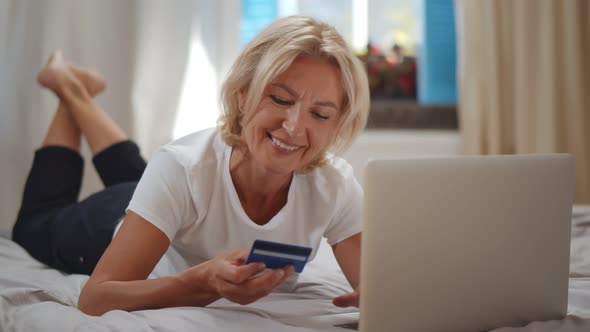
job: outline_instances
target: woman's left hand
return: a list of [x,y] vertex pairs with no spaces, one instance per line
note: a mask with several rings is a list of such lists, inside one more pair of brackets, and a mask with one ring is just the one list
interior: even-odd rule
[[342,295],[334,298],[333,300],[333,304],[339,307],[351,307],[349,306],[359,307],[359,305],[360,295],[358,290],[357,288],[354,292]]

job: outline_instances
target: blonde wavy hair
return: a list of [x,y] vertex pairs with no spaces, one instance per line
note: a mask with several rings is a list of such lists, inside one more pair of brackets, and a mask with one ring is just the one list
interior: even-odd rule
[[[275,21],[254,37],[245,47],[234,63],[222,86],[221,97],[223,111],[218,123],[219,130],[225,142],[231,146],[245,146],[241,136],[243,124],[249,121],[260,101],[267,86],[289,67],[298,56],[305,55],[323,59],[339,67],[344,93],[344,100],[337,132],[329,146],[299,171],[304,173],[325,164],[329,153],[337,155],[348,149],[366,125],[370,102],[368,81],[364,65],[352,51],[334,27],[309,17],[301,16],[290,16]],[[241,106],[244,111],[240,111]]]

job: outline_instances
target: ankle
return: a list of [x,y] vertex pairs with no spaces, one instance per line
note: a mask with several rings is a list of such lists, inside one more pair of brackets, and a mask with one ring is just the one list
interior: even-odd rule
[[59,81],[58,87],[56,92],[60,98],[66,102],[71,102],[73,99],[79,101],[90,101],[91,97],[85,86],[77,79],[72,75],[66,75],[70,77],[68,77],[60,82]]

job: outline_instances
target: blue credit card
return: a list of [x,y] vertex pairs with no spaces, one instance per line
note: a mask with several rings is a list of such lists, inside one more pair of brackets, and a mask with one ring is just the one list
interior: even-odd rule
[[265,263],[266,267],[271,269],[283,267],[290,264],[294,266],[296,272],[301,273],[311,253],[312,248],[274,242],[261,240],[256,240],[253,245],[246,261],[246,264],[253,262],[261,262]]

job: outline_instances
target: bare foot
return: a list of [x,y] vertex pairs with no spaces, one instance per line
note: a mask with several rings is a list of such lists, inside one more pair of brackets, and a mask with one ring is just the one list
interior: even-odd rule
[[104,90],[106,86],[104,79],[98,72],[79,67],[69,63],[64,59],[61,51],[57,50],[51,53],[51,55],[47,63],[38,74],[37,79],[41,85],[48,88],[59,95],[59,91],[62,81],[66,81],[74,76],[78,80],[80,81],[90,96],[94,96]]
[[51,90],[58,95],[60,94],[60,90],[63,83],[67,81],[67,79],[73,75],[69,69],[68,66],[59,50],[52,52],[52,53],[47,63],[38,74],[37,81],[43,86]]
[[93,97],[103,91],[106,87],[106,83],[102,75],[96,71],[76,66],[72,64],[68,64],[70,69],[74,74],[82,83],[85,87],[89,94]]

